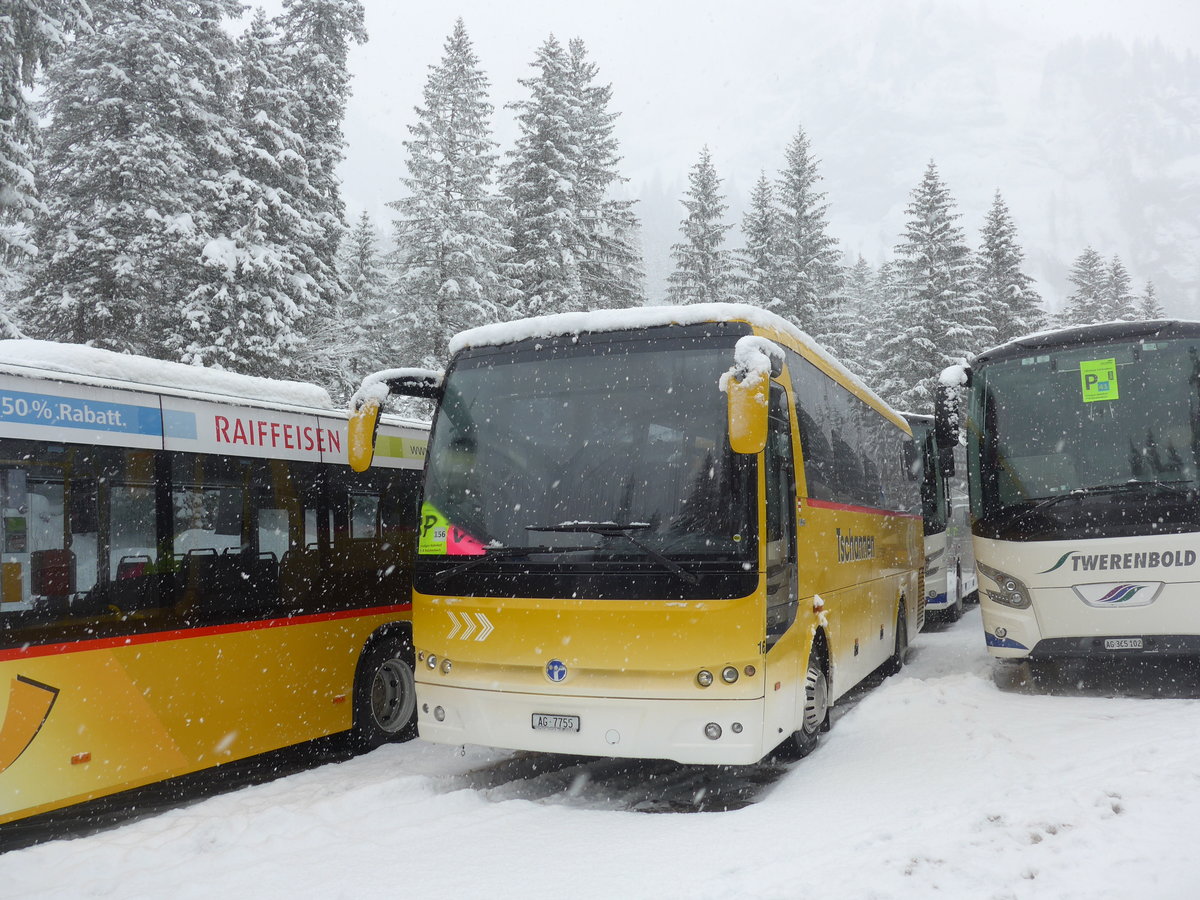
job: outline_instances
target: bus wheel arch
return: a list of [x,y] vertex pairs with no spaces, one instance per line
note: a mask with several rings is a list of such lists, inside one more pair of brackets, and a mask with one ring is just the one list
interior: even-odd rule
[[414,653],[410,627],[406,625],[392,625],[379,629],[368,640],[358,663],[354,681],[352,740],[358,750],[370,750],[385,743],[408,741],[416,736],[416,690],[414,668]]
[[818,745],[820,733],[829,730],[832,706],[830,684],[829,657],[824,631],[818,630],[815,634],[803,683],[804,697],[803,713],[799,727],[793,734],[796,755],[801,758],[810,754]]

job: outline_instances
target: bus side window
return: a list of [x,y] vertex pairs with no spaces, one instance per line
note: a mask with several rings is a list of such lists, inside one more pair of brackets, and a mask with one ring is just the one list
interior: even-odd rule
[[365,539],[373,539],[380,536],[380,498],[378,494],[362,493],[350,493],[350,536],[352,540]]
[[352,603],[386,605],[408,602],[411,595],[411,570],[415,541],[416,512],[414,499],[420,474],[418,470],[391,470],[380,467],[358,475],[345,469],[329,475],[330,510],[333,524],[333,538],[329,563],[323,567],[320,603],[331,608]]
[[796,490],[792,452],[792,432],[786,393],[779,385],[771,384],[768,438],[764,456],[766,491],[766,525],[767,639],[768,647],[772,646],[795,620],[797,609],[797,593],[795,535]]

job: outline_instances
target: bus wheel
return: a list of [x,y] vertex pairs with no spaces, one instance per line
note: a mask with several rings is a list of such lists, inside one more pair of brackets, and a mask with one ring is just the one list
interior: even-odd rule
[[908,647],[908,642],[905,607],[902,598],[898,608],[894,650],[893,654],[884,662],[883,671],[885,676],[890,676],[899,673],[904,665]]
[[416,691],[412,664],[413,650],[406,639],[383,639],[370,645],[360,661],[355,688],[353,739],[359,749],[368,750],[386,743],[410,740],[416,736]]
[[947,608],[946,617],[949,622],[956,622],[961,619],[964,613],[964,600],[962,590],[961,571],[961,567],[956,567],[955,594],[955,601]]
[[824,656],[818,644],[811,651],[804,684],[805,697],[803,719],[800,729],[793,733],[793,739],[798,757],[803,758],[812,752],[818,744],[820,731],[828,731],[830,714],[829,691],[829,684],[824,665]]

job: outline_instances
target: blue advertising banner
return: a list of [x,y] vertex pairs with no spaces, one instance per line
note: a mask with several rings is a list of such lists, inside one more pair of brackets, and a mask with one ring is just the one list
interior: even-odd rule
[[160,409],[135,405],[10,390],[0,387],[0,422],[143,435],[162,436],[162,418]]

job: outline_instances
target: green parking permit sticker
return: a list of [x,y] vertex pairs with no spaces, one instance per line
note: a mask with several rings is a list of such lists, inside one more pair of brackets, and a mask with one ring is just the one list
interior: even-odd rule
[[449,524],[447,520],[436,507],[423,501],[421,512],[421,520],[419,528],[418,549],[418,554],[430,554],[445,555],[447,550],[447,536],[449,528]]
[[1116,363],[1114,358],[1100,360],[1084,361],[1080,362],[1080,369],[1082,388],[1082,395],[1084,403],[1105,400],[1114,400],[1119,398]]

